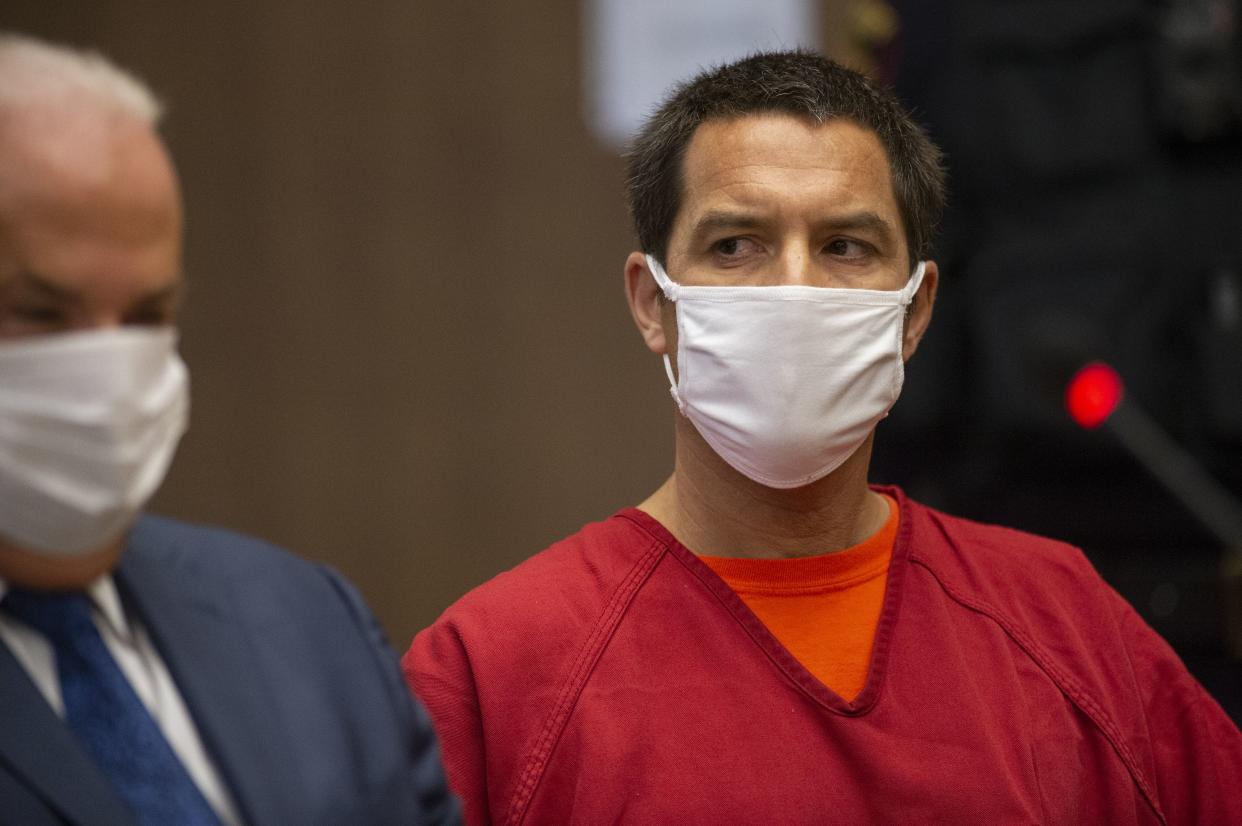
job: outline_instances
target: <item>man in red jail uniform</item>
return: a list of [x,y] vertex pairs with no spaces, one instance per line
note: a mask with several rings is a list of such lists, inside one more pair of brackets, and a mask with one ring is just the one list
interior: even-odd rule
[[905,370],[931,320],[939,270],[927,257],[945,186],[939,152],[889,92],[817,55],[796,52],[757,55],[703,74],[675,90],[640,133],[630,156],[629,196],[641,248],[625,261],[624,279],[632,316],[647,347],[664,361],[676,407],[674,473],[648,500],[584,529],[466,595],[416,638],[402,665],[440,736],[449,778],[471,824],[793,824],[1242,823],[1242,735],[1163,641],[1101,580],[1078,550],[1055,541],[947,516],[867,480],[874,428],[896,400]]

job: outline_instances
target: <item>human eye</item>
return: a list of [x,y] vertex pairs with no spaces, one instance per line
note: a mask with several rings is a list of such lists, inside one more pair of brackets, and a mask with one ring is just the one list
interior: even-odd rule
[[58,330],[68,325],[69,318],[64,309],[56,306],[37,304],[15,304],[0,312],[0,327],[7,331],[17,334],[36,334]]
[[20,305],[6,307],[0,306],[0,338],[5,338],[54,333],[67,328],[69,324],[69,317],[61,310],[54,307]]
[[123,324],[130,326],[162,326],[170,324],[175,320],[175,312],[172,307],[164,306],[153,306],[140,308],[130,312],[123,318]]
[[744,237],[728,237],[714,241],[711,245],[711,250],[714,256],[722,263],[729,263],[741,260],[758,249],[758,245],[753,241]]
[[874,247],[867,243],[856,239],[846,238],[834,238],[827,243],[824,248],[826,253],[836,258],[850,262],[861,262],[867,260],[874,252]]
[[60,308],[51,306],[38,306],[20,305],[12,308],[9,313],[17,320],[25,323],[53,325],[64,321],[64,313]]

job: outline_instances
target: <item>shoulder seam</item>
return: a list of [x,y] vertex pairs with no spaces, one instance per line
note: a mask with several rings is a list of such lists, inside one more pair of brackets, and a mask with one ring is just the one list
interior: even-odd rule
[[992,620],[1044,671],[1057,687],[1104,735],[1125,766],[1161,823],[1167,824],[1167,820],[1159,805],[1154,791],[1134,754],[1124,740],[1116,725],[1108,715],[1072,677],[1057,666],[1037,642],[1023,631],[1002,612],[989,603],[966,595],[952,584],[917,554],[911,554],[910,561],[923,567],[939,584],[949,597],[963,606]]
[[549,715],[521,774],[510,805],[506,824],[516,826],[522,822],[554,749],[586,682],[632,599],[645,582],[666,549],[662,543],[653,540],[650,546],[640,557],[614,592],[590,636],[580,650],[568,677]]

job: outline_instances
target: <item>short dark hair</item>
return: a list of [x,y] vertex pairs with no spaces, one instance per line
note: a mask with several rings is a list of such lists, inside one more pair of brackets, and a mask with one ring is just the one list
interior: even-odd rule
[[675,88],[664,104],[646,121],[628,152],[627,197],[642,250],[664,262],[672,226],[681,205],[683,191],[682,170],[684,154],[696,129],[708,120],[774,112],[806,117],[821,123],[841,117],[873,131],[883,146],[890,166],[895,197],[904,226],[910,255],[917,260],[930,254],[933,237],[945,201],[945,174],[941,153],[922,128],[916,124],[893,93],[861,75],[815,53],[799,50],[762,53],[704,72]]

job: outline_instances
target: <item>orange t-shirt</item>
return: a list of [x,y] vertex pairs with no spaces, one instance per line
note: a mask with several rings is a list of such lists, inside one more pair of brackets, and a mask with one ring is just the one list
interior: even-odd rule
[[878,624],[899,517],[899,505],[886,495],[890,510],[889,518],[880,530],[859,545],[836,552],[809,557],[786,559],[758,559],[702,556],[701,560],[729,585],[781,643],[819,680],[847,701],[853,699],[864,687],[876,628]]

